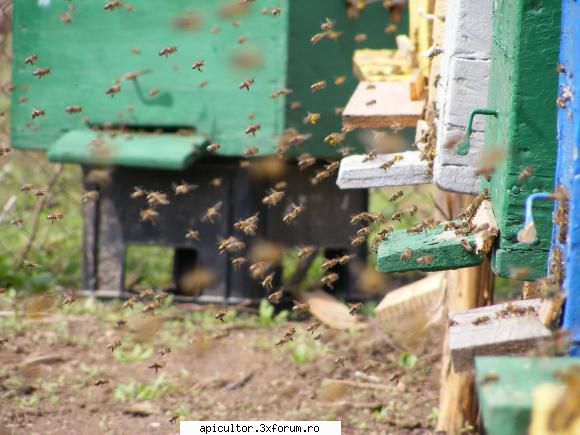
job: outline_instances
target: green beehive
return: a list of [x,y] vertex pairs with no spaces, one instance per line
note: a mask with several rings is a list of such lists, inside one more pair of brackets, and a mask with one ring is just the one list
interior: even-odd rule
[[[530,245],[518,242],[517,233],[523,228],[525,199],[532,193],[553,190],[556,153],[556,104],[558,75],[556,70],[559,44],[561,5],[558,1],[501,0],[495,6],[491,54],[492,64],[490,75],[488,107],[484,111],[488,116],[485,134],[485,146],[491,156],[496,156],[497,167],[490,178],[482,182],[482,189],[488,191],[499,233],[492,251],[492,266],[496,274],[531,281],[545,275],[551,232],[552,203],[537,204],[534,214],[537,230],[537,241]],[[471,238],[441,236],[443,227],[417,234],[394,234],[379,246],[377,269],[385,272],[415,269],[429,270],[452,269],[474,265],[482,262],[482,256],[465,250],[460,244],[461,238],[470,243]],[[433,261],[423,264],[401,259],[401,253],[410,246],[416,247],[412,260],[422,256],[433,256]],[[458,145],[458,152],[467,152],[468,139]],[[532,176],[519,177],[523,170],[532,167]]]
[[[110,10],[104,10],[105,2],[64,2],[53,0],[15,2],[14,8],[14,48],[12,142],[15,148],[49,151],[51,160],[93,164],[92,153],[78,148],[88,145],[92,137],[77,134],[93,126],[113,125],[119,127],[162,129],[169,134],[179,128],[195,128],[199,135],[222,146],[216,154],[241,157],[245,148],[257,145],[261,155],[274,152],[280,133],[291,127],[313,136],[305,143],[288,151],[293,154],[309,151],[317,156],[338,157],[336,150],[322,142],[326,134],[340,130],[341,120],[334,110],[346,102],[357,84],[350,71],[356,33],[364,33],[369,37],[364,46],[375,47],[394,46],[394,36],[384,33],[389,14],[378,4],[370,5],[357,20],[347,20],[347,2],[340,0],[268,0],[241,6],[239,1],[169,0],[163,2],[135,1]],[[160,167],[170,167],[180,160],[183,168],[191,162],[190,154],[202,145],[197,141],[196,146],[155,155]],[[326,16],[336,20],[335,31],[344,33],[336,40],[325,38],[313,46],[310,41]],[[112,163],[130,165],[133,159],[137,166],[142,159],[123,155],[125,147],[119,146]],[[307,112],[321,113],[320,121],[315,125],[304,124]],[[310,85],[324,79],[328,84],[326,89],[313,94]],[[249,124],[260,124],[261,128],[254,136],[244,133]],[[118,79],[121,90],[112,97],[105,93]],[[239,89],[240,83],[248,78],[256,80],[250,90]],[[41,78],[33,76],[35,69],[48,67],[51,73]],[[82,106],[81,114],[65,113],[66,106]],[[348,77],[344,86],[334,86],[334,78],[341,75]],[[167,56],[159,55],[161,49],[173,46],[178,50]],[[31,111],[36,108],[44,110],[45,115],[32,120]],[[292,90],[290,94],[272,98],[273,93],[284,88]],[[33,54],[39,56],[33,65],[25,64],[23,59]],[[205,60],[201,71],[191,69],[196,60]],[[289,106],[291,101],[299,101],[303,108],[292,110]],[[126,79],[126,73],[143,72],[135,79]],[[270,8],[281,7],[281,13],[274,15]],[[151,150],[144,145],[143,153],[150,156]],[[157,95],[149,95],[153,88],[159,89]]]

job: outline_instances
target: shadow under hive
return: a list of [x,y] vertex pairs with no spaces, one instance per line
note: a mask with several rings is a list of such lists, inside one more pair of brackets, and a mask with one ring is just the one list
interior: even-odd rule
[[[240,168],[237,160],[221,159],[196,162],[195,167],[179,172],[117,167],[111,170],[110,182],[102,189],[86,180],[89,168],[85,166],[85,186],[87,190],[100,190],[99,200],[84,204],[84,234],[83,285],[85,289],[104,291],[113,295],[124,295],[125,259],[127,247],[133,244],[174,247],[173,272],[173,284],[177,295],[183,295],[179,282],[184,273],[200,267],[211,269],[215,277],[214,283],[189,299],[198,301],[237,303],[245,299],[256,301],[265,296],[265,290],[249,274],[247,266],[237,269],[230,263],[233,257],[246,256],[258,239],[278,242],[287,247],[311,245],[321,248],[328,257],[346,253],[355,253],[358,259],[365,260],[367,247],[351,248],[350,243],[352,229],[348,223],[350,216],[367,209],[367,191],[340,191],[331,178],[313,187],[310,183],[310,173],[299,172],[295,166],[288,165],[284,178],[289,184],[282,202],[274,207],[262,205],[262,198],[271,184],[251,178],[245,169]],[[170,192],[176,179],[200,186],[186,195],[171,196],[169,205],[159,207],[159,218],[156,224],[140,221],[139,212],[146,207],[145,199],[129,199],[135,185],[147,190]],[[333,290],[350,300],[358,300],[364,296],[356,289],[356,268],[350,264],[340,272],[341,278]],[[260,220],[256,237],[247,237],[232,228],[237,220],[245,218],[260,211]],[[243,252],[218,254],[217,241],[234,234],[247,243]],[[289,225],[282,222],[283,216],[292,202],[305,204],[305,212]],[[222,200],[221,217],[212,223],[201,219],[207,208]],[[190,227],[200,231],[199,240],[188,240],[184,236]],[[209,182],[218,175],[224,179],[217,188]],[[276,279],[279,284],[282,270],[278,269]]]

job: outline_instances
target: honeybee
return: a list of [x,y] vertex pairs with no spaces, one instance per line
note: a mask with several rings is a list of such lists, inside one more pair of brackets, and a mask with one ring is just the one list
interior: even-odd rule
[[298,259],[302,260],[310,256],[314,253],[315,249],[315,247],[311,246],[303,246],[298,249],[298,254],[297,252]]
[[139,293],[139,298],[143,300],[152,297],[154,294],[154,290],[151,288],[149,288],[144,290]]
[[310,42],[314,45],[327,36],[327,33],[325,32],[315,33],[310,39]]
[[261,125],[259,124],[253,124],[249,126],[248,126],[246,130],[245,131],[246,134],[252,134],[254,137],[256,133],[256,132],[261,129]]
[[309,124],[316,125],[316,124],[320,118],[321,115],[318,113],[314,113],[308,112],[307,116],[305,117],[303,122],[306,124]]
[[106,10],[110,10],[111,11],[121,6],[121,1],[109,1],[104,5],[104,9]]
[[165,365],[163,362],[159,361],[156,362],[148,366],[148,368],[153,369],[154,369],[156,374],[157,374],[159,370],[163,368]]
[[410,249],[408,247],[400,256],[400,260],[404,262],[408,262],[410,259],[413,253],[414,252]]
[[140,211],[140,220],[144,222],[148,221],[149,222],[153,224],[157,224],[159,217],[159,213],[155,210],[151,208],[147,208]]
[[65,108],[65,112],[71,114],[78,113],[82,112],[82,107],[77,105],[73,106],[68,106]]
[[106,94],[111,96],[112,97],[121,90],[121,86],[118,84],[113,84],[112,86],[108,88],[105,92]]
[[45,116],[45,112],[44,110],[39,108],[36,108],[32,110],[31,115],[32,119],[34,119],[38,117]]
[[275,274],[275,272],[273,272],[266,276],[261,283],[261,286],[267,290],[269,291],[273,289],[273,281]]
[[151,191],[153,192],[148,192],[146,198],[148,205],[153,208],[162,205],[167,205],[171,202],[167,199],[167,194],[163,192],[157,191]]
[[222,240],[218,242],[218,253],[221,254],[225,252],[237,252],[242,250],[245,248],[246,244],[242,241],[232,236],[231,236],[226,239]]
[[209,184],[213,187],[220,187],[223,181],[223,178],[221,177],[217,177],[213,179],[212,179]]
[[225,311],[220,311],[215,315],[215,319],[220,321],[223,322],[224,322],[224,318],[227,314],[227,312]]
[[206,149],[209,152],[214,152],[220,149],[221,147],[221,145],[217,143],[213,143],[213,144],[208,145]]
[[349,315],[354,316],[356,316],[362,307],[362,303],[356,303],[351,306],[349,310]]
[[337,259],[339,264],[342,265],[346,265],[351,259],[355,257],[355,255],[350,255],[346,254],[341,256]]
[[325,272],[334,267],[338,264],[338,259],[328,259],[322,263],[321,268]]
[[24,63],[27,64],[33,65],[34,63],[38,58],[39,57],[35,54],[31,54],[25,58]]
[[249,269],[251,277],[256,280],[260,279],[264,279],[268,270],[272,267],[272,264],[268,261],[259,261],[249,266]]
[[148,304],[143,308],[142,312],[145,313],[152,312],[152,313],[159,308],[160,308],[160,303],[157,301],[155,301]]
[[147,193],[143,188],[139,186],[135,186],[133,189],[133,191],[130,195],[131,200],[132,199],[136,199],[145,196]]
[[47,189],[35,189],[34,191],[33,189],[33,194],[37,197],[41,197],[47,194]]
[[311,180],[310,180],[312,185],[316,185],[322,181],[330,177],[331,173],[329,171],[325,170],[321,170],[316,173],[315,177],[311,178]]
[[401,161],[403,158],[403,156],[401,155],[397,155],[380,166],[381,169],[385,170],[385,172],[393,166],[397,161]]
[[248,92],[250,90],[250,86],[254,84],[254,80],[252,77],[251,79],[247,79],[242,82],[239,87],[240,90],[245,88]]
[[335,85],[339,86],[343,85],[346,81],[346,77],[344,76],[339,76],[335,78],[334,83]]
[[69,295],[65,297],[64,297],[62,301],[62,305],[71,305],[74,301],[75,303],[75,299],[73,295]]
[[278,190],[282,190],[287,189],[288,185],[289,184],[285,181],[279,181],[274,185],[274,189]]
[[205,88],[209,83],[209,81],[207,80],[201,80],[198,86],[200,88]]
[[258,212],[253,215],[245,219],[237,221],[234,225],[234,229],[242,232],[247,235],[254,235],[256,234],[259,212]]
[[278,191],[274,189],[270,189],[269,193],[262,199],[262,203],[267,205],[270,206],[275,206],[281,201],[285,194],[286,193],[282,191]]
[[306,329],[307,332],[311,332],[311,334],[315,334],[313,333],[320,327],[322,323],[318,320],[316,320],[310,324]]
[[377,155],[377,151],[376,150],[372,150],[368,152],[363,159],[362,162],[365,163],[372,160],[376,159]]
[[339,366],[344,367],[344,357],[339,357],[334,361],[336,366],[339,367]]
[[31,269],[35,268],[39,266],[39,264],[33,262],[25,259],[23,262],[24,267],[27,269]]
[[249,147],[244,150],[244,155],[245,157],[249,157],[254,156],[259,153],[259,148],[254,146],[255,147]]
[[129,308],[133,309],[133,306],[138,302],[136,297],[134,296],[133,296],[127,300],[127,301],[123,303],[122,307],[123,309],[128,308]]
[[298,157],[298,167],[301,171],[315,164],[316,162],[316,158],[306,152]]
[[247,37],[243,36],[240,36],[237,41],[239,45],[240,44],[244,44],[247,40]]
[[94,386],[101,386],[109,383],[109,380],[101,379],[99,379],[94,382]]
[[302,103],[299,101],[292,101],[290,105],[290,109],[293,110],[298,110],[302,107]]
[[294,311],[306,313],[307,312],[310,310],[310,305],[307,303],[300,303],[295,301],[295,304],[292,309]]
[[291,204],[292,210],[285,215],[282,219],[284,223],[288,224],[295,220],[300,214],[304,212],[305,207],[302,204],[298,205],[294,203]]
[[266,298],[270,301],[270,302],[274,304],[278,304],[280,301],[283,295],[283,289],[281,289],[271,294]]
[[44,67],[40,68],[38,68],[34,70],[33,75],[39,78],[41,78],[49,74],[50,72],[50,68]]
[[324,22],[320,25],[321,30],[322,30],[326,32],[333,30],[335,26],[336,22],[336,21],[332,19],[326,18]]
[[395,202],[398,199],[402,197],[404,193],[403,191],[398,191],[389,198],[390,203],[391,202]]
[[527,179],[528,177],[532,176],[534,172],[534,168],[532,166],[528,166],[524,168],[523,168],[520,173],[519,172],[518,179],[519,181],[523,181]]
[[409,216],[413,217],[417,213],[418,207],[415,205],[414,205],[410,207],[405,209],[404,212],[408,214]]
[[245,257],[240,256],[233,259],[232,260],[232,264],[234,267],[234,269],[239,270],[240,267],[248,261]]
[[168,46],[163,48],[158,52],[159,56],[165,56],[166,58],[171,54],[175,53],[177,51],[177,47],[175,46]]
[[472,252],[473,250],[473,248],[469,242],[465,239],[461,239],[461,244],[467,252]]
[[273,16],[276,16],[280,14],[282,10],[280,7],[272,7],[270,11]]
[[416,261],[417,263],[422,265],[429,264],[433,261],[433,255],[426,255],[419,257]]
[[199,72],[203,72],[202,68],[205,64],[205,62],[203,59],[199,59],[201,60],[197,60],[192,66],[193,71],[194,70],[198,70]]
[[182,180],[181,184],[175,185],[176,184],[173,185],[175,196],[179,195],[186,194],[199,187],[198,185],[189,184]]
[[167,292],[161,291],[155,295],[154,300],[159,303],[168,298],[169,296],[169,294]]
[[325,88],[326,88],[326,81],[321,81],[313,83],[310,87],[311,91],[314,92],[321,90]]
[[329,273],[325,275],[321,278],[320,283],[324,286],[326,286],[332,289],[334,288],[333,285],[339,278],[339,277],[338,273]]
[[377,101],[376,99],[373,99],[368,101],[364,104],[367,106],[370,106],[375,105]]
[[477,326],[478,325],[487,323],[490,321],[490,317],[488,316],[482,316],[478,317],[471,322],[472,324]]
[[115,340],[114,342],[108,345],[107,344],[107,349],[113,352],[122,345],[122,344],[121,340]]
[[362,246],[366,241],[366,236],[357,236],[351,240],[351,245],[355,247]]
[[354,38],[356,43],[360,43],[365,42],[368,38],[367,34],[361,33],[354,36],[356,37]]
[[397,25],[395,24],[389,24],[389,25],[385,27],[384,31],[386,32],[384,33],[395,33],[397,30]]
[[362,237],[360,236],[365,237],[369,235],[371,231],[371,227],[370,226],[366,226],[361,228],[356,232],[357,236]]
[[179,420],[180,416],[178,415],[174,415],[167,421],[171,424],[174,424],[175,423]]
[[61,220],[65,217],[64,216],[62,213],[58,212],[56,213],[55,213],[47,215],[47,220],[48,220],[52,223],[54,223],[56,221]]
[[271,94],[271,98],[275,99],[283,95],[286,95],[292,92],[290,89],[286,88],[282,88],[280,89],[275,91]]
[[338,133],[334,132],[326,136],[324,140],[325,143],[329,143],[330,145],[334,145],[339,144],[343,142],[346,136],[346,135],[342,133]]
[[149,96],[153,96],[152,97],[158,94],[161,91],[157,88],[151,88],[148,93],[149,93]]
[[217,203],[212,206],[208,208],[206,212],[202,218],[202,221],[208,221],[213,224],[215,219],[220,217],[221,216],[220,212],[221,206],[222,208],[223,203],[222,201],[218,201]]
[[338,170],[340,165],[340,161],[336,161],[334,162],[329,163],[331,164],[325,165],[326,172],[327,170],[330,174],[332,174]]
[[28,183],[26,184],[22,184],[20,187],[20,191],[23,192],[28,192],[32,190],[33,189],[33,185]]

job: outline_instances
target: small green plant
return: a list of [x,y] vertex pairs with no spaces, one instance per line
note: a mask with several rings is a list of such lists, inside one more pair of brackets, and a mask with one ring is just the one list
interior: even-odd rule
[[286,321],[288,317],[288,311],[284,310],[274,316],[275,311],[275,307],[266,299],[262,299],[259,306],[258,320],[261,326],[269,326],[282,323]]
[[291,359],[295,364],[302,365],[314,361],[329,352],[328,346],[319,342],[314,340],[310,335],[300,335],[295,338],[295,341],[291,342],[288,346],[291,352]]
[[142,401],[159,399],[172,393],[176,388],[175,384],[168,379],[164,374],[160,374],[153,382],[149,384],[138,383],[132,380],[130,382],[123,384],[119,384],[116,388],[113,395],[114,399],[122,402],[131,401]]
[[412,369],[416,366],[417,360],[417,356],[406,351],[404,351],[400,353],[398,360],[398,365],[403,368],[411,370]]
[[27,398],[25,397],[16,397],[15,400],[16,405],[20,408],[31,408],[37,405],[39,401],[39,397],[36,393]]
[[432,407],[431,413],[430,413],[428,417],[427,417],[429,421],[434,422],[434,423],[438,421],[440,413],[440,412],[438,407]]
[[114,351],[113,354],[117,360],[123,363],[129,364],[133,364],[142,362],[148,359],[153,355],[154,351],[153,347],[149,346],[145,346],[138,343],[129,348],[122,346]]

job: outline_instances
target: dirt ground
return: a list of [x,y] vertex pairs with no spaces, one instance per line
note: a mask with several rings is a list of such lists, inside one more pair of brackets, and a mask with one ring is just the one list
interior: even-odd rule
[[[154,313],[142,313],[143,304],[123,309],[120,302],[102,303],[80,298],[67,307],[61,304],[62,296],[42,296],[20,300],[6,294],[0,296],[0,339],[5,339],[0,348],[0,434],[155,434],[179,433],[179,426],[168,421],[174,416],[189,420],[341,420],[344,434],[430,434],[436,419],[439,370],[438,344],[433,343],[432,355],[413,355],[392,348],[373,327],[362,331],[338,331],[322,326],[313,333],[305,331],[314,319],[286,320],[284,314],[275,317],[267,305],[253,313],[234,312],[230,309],[223,323],[215,319],[218,307],[177,306],[169,303]],[[291,327],[296,329],[293,340],[281,346],[275,345]],[[108,347],[118,340],[122,344],[112,352]],[[170,353],[159,355],[164,348],[170,348]],[[99,381],[107,382],[99,387],[94,384]],[[116,324],[122,318],[126,325]]]

